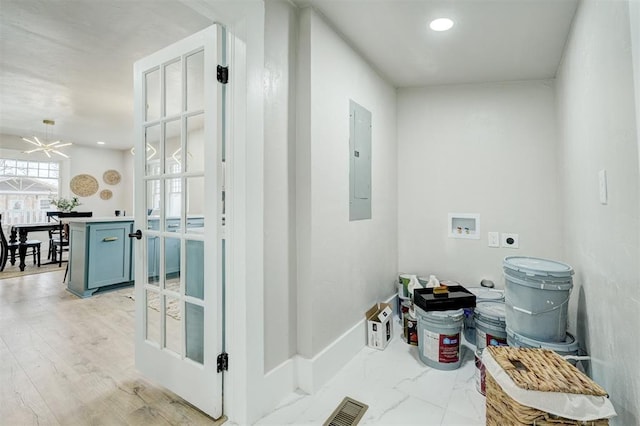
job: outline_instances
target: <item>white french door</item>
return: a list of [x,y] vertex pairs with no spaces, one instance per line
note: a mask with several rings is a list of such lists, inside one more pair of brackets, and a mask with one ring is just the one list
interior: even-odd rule
[[223,84],[217,80],[218,65],[224,65],[224,28],[214,25],[136,62],[134,66],[135,108],[135,217],[138,239],[135,244],[136,367],[147,377],[177,394],[212,417],[217,418],[222,415],[222,373],[218,372],[217,360],[223,351],[223,187],[223,129],[224,93]]

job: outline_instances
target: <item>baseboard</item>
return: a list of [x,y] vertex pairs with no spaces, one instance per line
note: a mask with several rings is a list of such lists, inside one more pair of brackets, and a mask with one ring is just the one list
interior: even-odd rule
[[[298,389],[310,394],[315,393],[325,384],[338,373],[340,369],[356,355],[366,344],[366,335],[365,318],[354,325],[317,355],[310,359],[297,356],[292,357],[268,372],[264,375],[262,398],[260,398],[261,407],[257,408],[254,414],[259,418],[271,411],[283,400]],[[397,307],[397,294],[387,299],[384,303],[390,303],[396,315]]]
[[[295,361],[295,368],[298,388],[307,393],[312,394],[315,392],[337,374],[339,370],[357,354],[366,344],[366,331],[365,320],[364,317],[314,357],[310,359],[297,356],[294,357]],[[391,304],[396,315],[397,315],[397,296],[395,294],[383,302]]]
[[264,377],[262,397],[260,401],[263,405],[260,411],[261,416],[267,413],[279,404],[284,398],[288,396],[297,389],[296,374],[296,357],[292,357],[266,373]]

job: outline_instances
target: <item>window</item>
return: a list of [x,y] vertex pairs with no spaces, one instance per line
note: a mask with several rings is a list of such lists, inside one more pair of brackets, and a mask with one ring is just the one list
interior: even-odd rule
[[[181,177],[172,177],[164,179],[165,189],[164,207],[167,217],[180,217],[182,209],[181,200],[181,196],[183,183]],[[161,201],[160,179],[147,180],[147,209],[154,214],[158,214],[157,209],[159,209]],[[174,175],[180,174],[181,170],[181,165],[176,161],[175,163],[167,164],[165,174]],[[160,163],[153,164],[149,162],[147,165],[148,175],[156,176],[160,174]]]
[[48,162],[7,159],[0,158],[0,210],[3,226],[18,223],[33,223],[46,221],[46,211],[55,209],[50,203],[51,198],[58,196],[60,173],[60,164],[54,161]]
[[59,164],[56,162],[41,162],[27,161],[8,159],[0,159],[0,176],[4,177],[17,176],[25,176],[46,179],[59,179]]

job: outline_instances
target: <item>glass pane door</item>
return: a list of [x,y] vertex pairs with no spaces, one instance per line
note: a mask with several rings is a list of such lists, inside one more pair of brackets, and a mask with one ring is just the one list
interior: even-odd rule
[[137,62],[135,68],[136,96],[136,224],[142,231],[142,237],[136,245],[136,265],[145,265],[136,269],[136,365],[144,374],[168,388],[213,417],[221,416],[222,379],[216,368],[216,359],[221,350],[222,335],[221,292],[222,279],[220,234],[222,189],[217,177],[221,169],[222,140],[221,136],[222,90],[216,79],[216,67],[221,61],[222,29],[215,25]]

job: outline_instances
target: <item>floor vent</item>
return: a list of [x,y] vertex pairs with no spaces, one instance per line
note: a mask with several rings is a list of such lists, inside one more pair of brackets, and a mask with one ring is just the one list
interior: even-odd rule
[[346,396],[322,426],[356,426],[368,408],[368,405],[362,403]]

